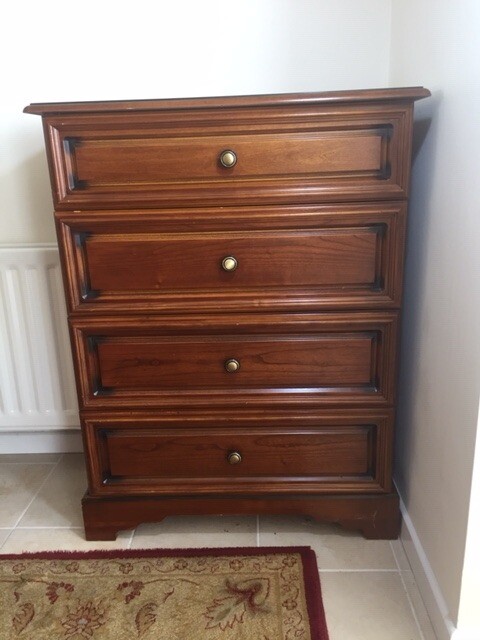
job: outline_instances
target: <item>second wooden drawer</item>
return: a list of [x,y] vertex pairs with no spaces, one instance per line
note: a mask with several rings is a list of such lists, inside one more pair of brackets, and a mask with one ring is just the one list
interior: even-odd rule
[[138,318],[106,318],[85,322],[75,320],[72,325],[78,354],[80,382],[84,407],[136,407],[220,403],[224,405],[308,403],[354,402],[369,405],[393,403],[394,384],[388,364],[395,362],[396,312],[358,312],[347,314],[240,315],[226,320],[205,316],[175,317],[148,317],[139,322]]
[[399,307],[401,295],[401,278],[405,220],[405,203],[329,206],[213,209],[190,211],[181,210],[149,213],[137,211],[127,217],[119,211],[67,214],[59,216],[59,234],[71,268],[68,274],[69,309],[80,312],[146,312],[151,310],[181,312],[272,309],[277,310],[319,310],[323,308],[342,308]]

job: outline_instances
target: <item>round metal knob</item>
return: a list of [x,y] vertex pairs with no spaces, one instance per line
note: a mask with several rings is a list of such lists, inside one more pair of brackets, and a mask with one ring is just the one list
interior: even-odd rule
[[235,165],[237,161],[237,157],[234,151],[230,150],[225,150],[221,152],[220,157],[220,162],[222,166],[226,168],[230,168],[234,166]]
[[235,359],[228,359],[225,363],[225,367],[226,371],[231,373],[236,372],[238,371],[240,367],[240,363]]
[[235,451],[233,452],[232,452],[228,455],[227,459],[230,464],[237,464],[241,462],[242,461],[242,457],[240,453]]
[[226,271],[231,271],[229,272],[236,270],[238,263],[235,257],[231,256],[226,256],[222,261],[222,268]]

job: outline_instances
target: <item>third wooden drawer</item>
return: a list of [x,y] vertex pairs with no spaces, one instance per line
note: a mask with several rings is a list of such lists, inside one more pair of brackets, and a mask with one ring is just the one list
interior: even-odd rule
[[315,314],[235,314],[230,317],[198,316],[180,316],[110,317],[71,321],[77,358],[77,370],[83,408],[157,407],[213,404],[227,406],[355,403],[368,406],[393,404],[397,325],[397,312],[351,312]]

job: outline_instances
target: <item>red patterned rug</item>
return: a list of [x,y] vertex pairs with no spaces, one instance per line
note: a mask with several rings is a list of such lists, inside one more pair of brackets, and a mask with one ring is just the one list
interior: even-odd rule
[[52,552],[0,556],[0,640],[20,639],[45,640],[229,640],[328,640],[315,555],[309,547],[253,548],[113,551],[109,552]]

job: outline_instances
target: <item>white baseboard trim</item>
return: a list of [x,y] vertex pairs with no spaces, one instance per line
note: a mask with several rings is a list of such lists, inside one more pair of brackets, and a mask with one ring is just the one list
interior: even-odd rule
[[70,430],[43,431],[25,431],[14,433],[0,433],[0,454],[54,453],[73,453],[82,451],[82,442],[80,430],[68,429]]
[[476,636],[464,635],[460,630],[456,629],[454,624],[450,618],[448,608],[432,568],[429,562],[413,523],[403,502],[400,498],[400,507],[402,515],[402,527],[400,538],[414,575],[420,593],[430,618],[438,640],[479,640],[478,631]]

